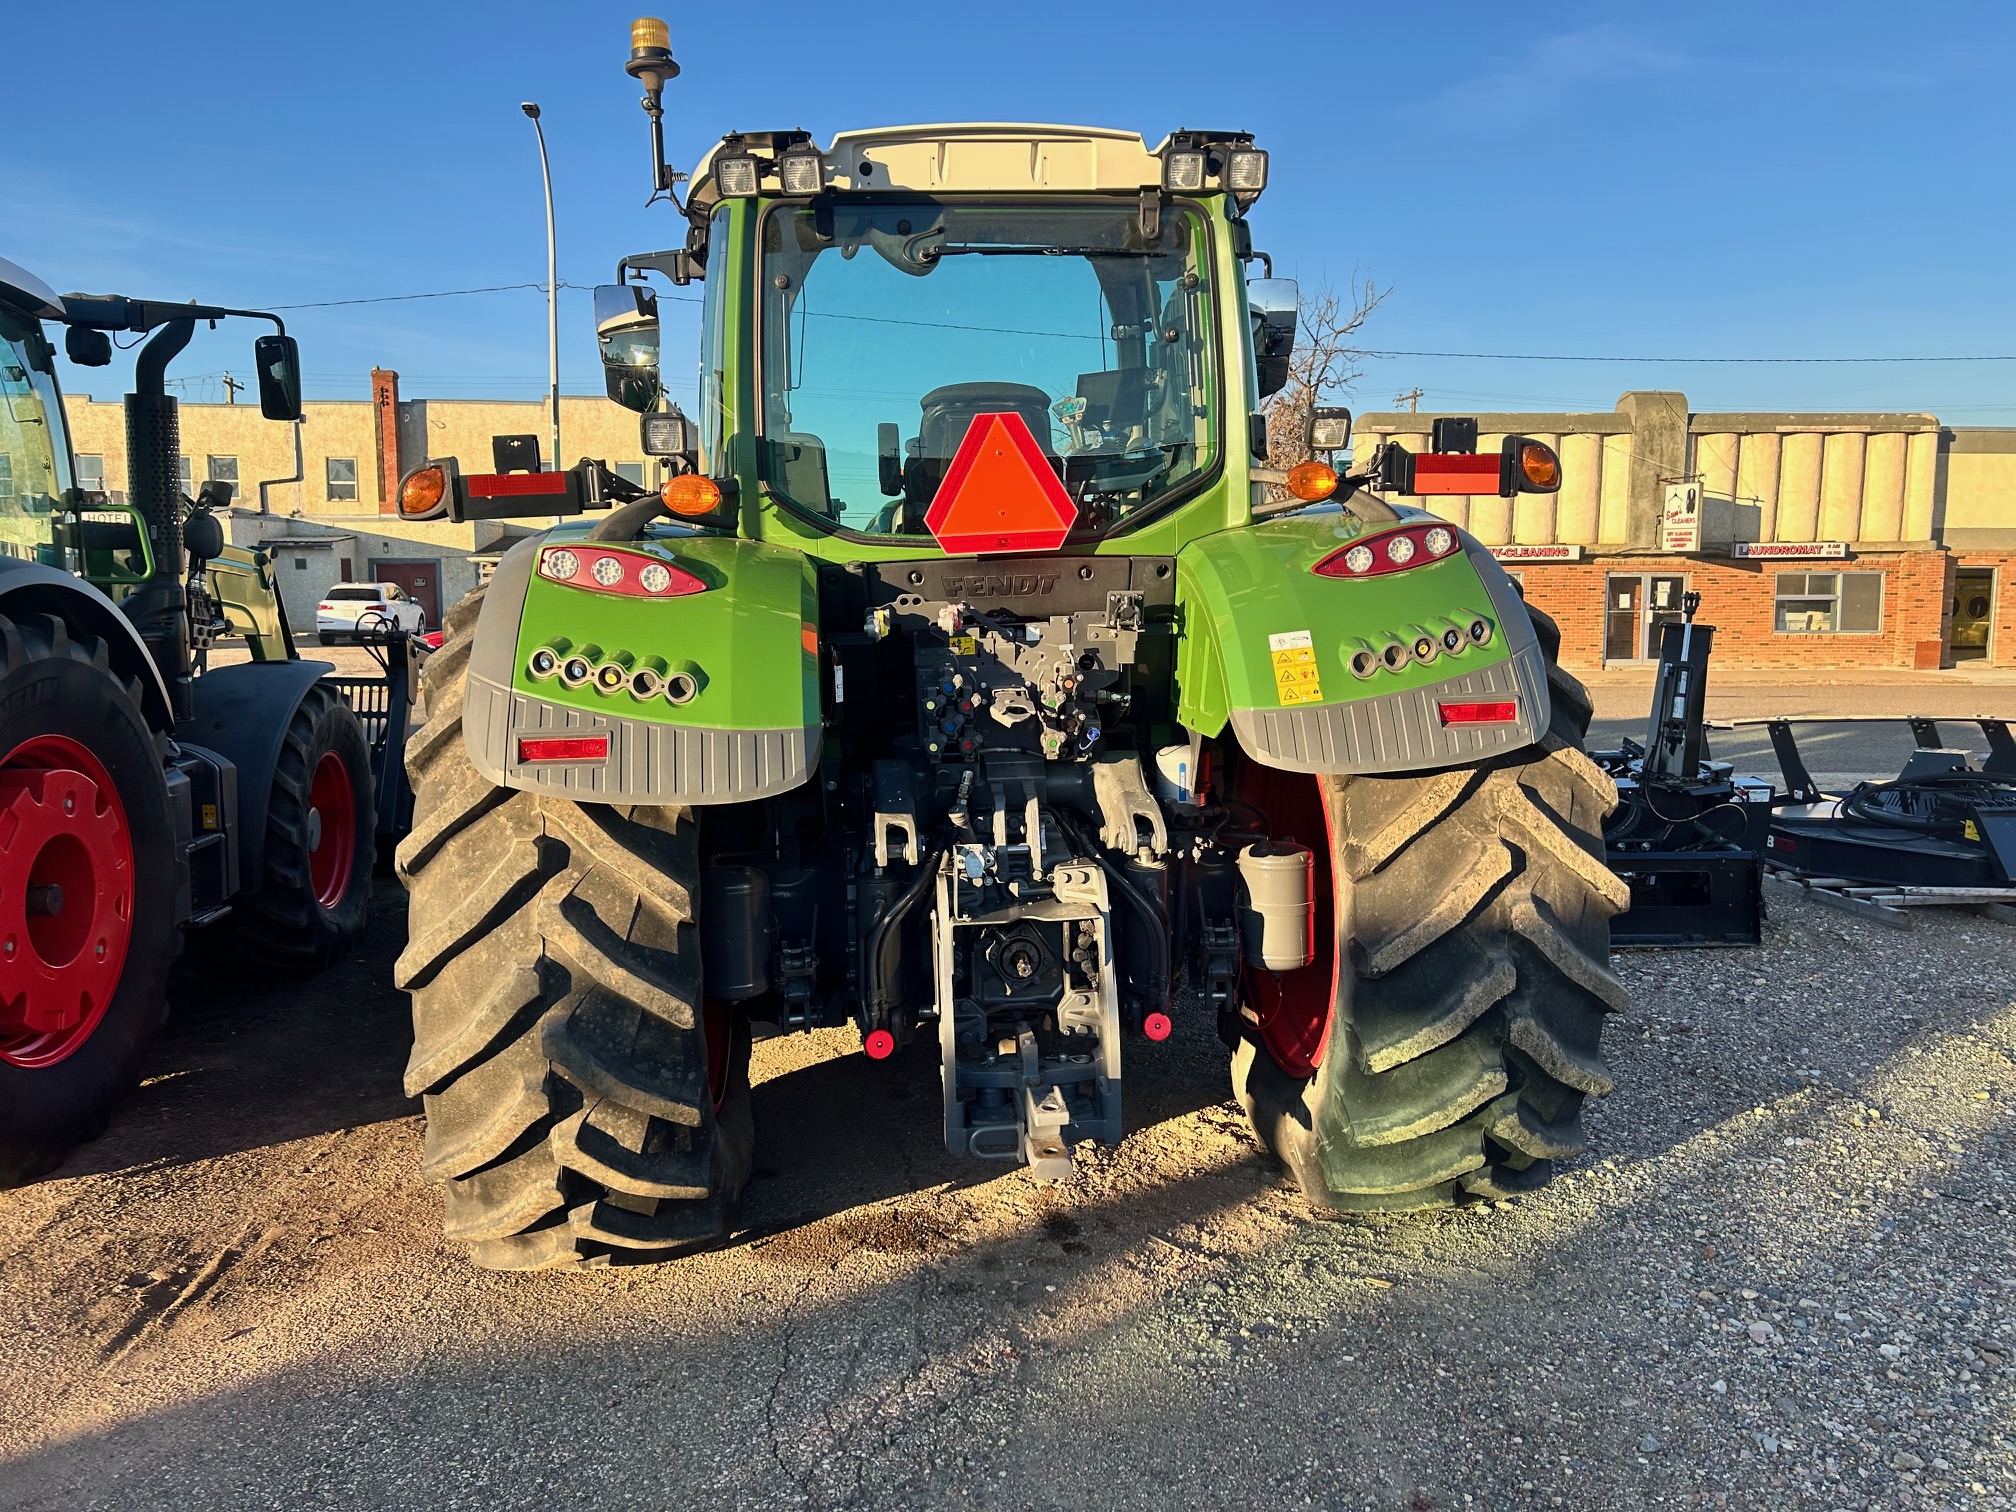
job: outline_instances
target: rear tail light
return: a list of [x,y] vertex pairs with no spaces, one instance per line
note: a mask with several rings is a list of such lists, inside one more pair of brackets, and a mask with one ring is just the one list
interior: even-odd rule
[[539,574],[549,580],[590,591],[643,598],[675,598],[707,591],[707,582],[678,565],[643,552],[610,550],[585,543],[569,547],[551,547],[541,551]]
[[609,741],[607,735],[520,739],[517,744],[519,763],[572,762],[607,762]]
[[1363,539],[1322,558],[1312,569],[1316,574],[1336,579],[1374,576],[1440,560],[1454,554],[1459,543],[1455,531],[1443,524],[1410,527]]
[[1440,702],[1438,706],[1440,723],[1443,727],[1506,724],[1516,723],[1518,719],[1518,705],[1515,699],[1499,701]]

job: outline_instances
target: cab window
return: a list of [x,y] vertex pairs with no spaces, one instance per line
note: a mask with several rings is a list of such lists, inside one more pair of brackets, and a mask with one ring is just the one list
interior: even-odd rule
[[36,323],[14,312],[0,310],[0,553],[57,566],[65,565],[53,541],[55,515],[72,483],[62,407],[50,363],[51,353]]

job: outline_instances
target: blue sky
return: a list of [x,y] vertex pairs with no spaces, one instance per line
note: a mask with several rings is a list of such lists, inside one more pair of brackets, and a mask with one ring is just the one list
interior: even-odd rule
[[[824,141],[840,128],[905,120],[1050,119],[1133,127],[1153,141],[1183,124],[1251,128],[1272,152],[1272,187],[1253,216],[1260,245],[1305,286],[1365,273],[1394,291],[1365,334],[1370,346],[1441,351],[1658,356],[2016,355],[2016,7],[1990,4],[1274,6],[814,6],[780,1],[668,12],[684,75],[667,91],[669,152],[684,167],[723,130],[804,125]],[[9,17],[10,156],[0,164],[0,250],[59,287],[269,306],[539,281],[546,270],[536,148],[519,100],[541,101],[554,160],[563,281],[604,282],[620,253],[676,243],[675,218],[645,201],[646,128],[624,62],[630,3],[278,6],[202,4],[24,6]],[[2016,424],[2016,363],[1748,367],[1395,358],[1373,361],[1347,401],[1372,410],[1418,384],[1431,408],[1608,408],[1630,387],[1683,388],[1698,408],[1912,408],[1965,424]],[[544,295],[519,292],[296,312],[311,398],[365,397],[373,363],[399,368],[408,395],[537,397],[545,383]],[[178,364],[190,398],[219,397],[212,374],[249,367],[251,329],[204,334]],[[563,387],[599,392],[585,293],[561,294]],[[72,387],[115,396],[124,371],[65,372]],[[668,343],[691,343],[691,314],[668,320]]]

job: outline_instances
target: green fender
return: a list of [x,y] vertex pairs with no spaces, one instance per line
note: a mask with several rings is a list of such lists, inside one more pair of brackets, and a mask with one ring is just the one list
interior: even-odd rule
[[[1178,556],[1177,595],[1181,624],[1177,661],[1178,720],[1202,736],[1217,737],[1230,725],[1249,756],[1287,770],[1340,773],[1395,771],[1459,764],[1535,741],[1549,718],[1545,663],[1515,586],[1482,546],[1459,530],[1461,549],[1440,560],[1365,578],[1332,578],[1314,573],[1315,565],[1361,538],[1375,541],[1394,527],[1369,527],[1346,511],[1332,507],[1208,536],[1187,545]],[[1480,618],[1490,626],[1488,640],[1422,661],[1409,654],[1397,671],[1382,665],[1368,678],[1352,670],[1353,654],[1441,634]],[[1442,702],[1485,698],[1517,704],[1517,718],[1493,725],[1452,728],[1443,722]],[[1403,524],[1431,523],[1432,516],[1407,510]]]
[[[660,599],[556,582],[536,570],[541,551],[566,545],[583,557],[599,548],[577,524],[557,529],[514,548],[500,564],[484,601],[470,664],[464,735],[477,768],[500,784],[597,802],[722,803],[773,795],[802,785],[819,762],[822,728],[816,588],[811,559],[789,548],[659,526],[633,542],[607,543],[633,574],[653,561],[701,580],[704,590]],[[607,690],[531,670],[539,651],[550,650],[560,664],[582,655],[595,667],[647,668],[663,683],[677,674],[686,677],[683,702],[637,692],[634,682]],[[605,734],[608,758],[593,762],[521,762],[520,740]]]

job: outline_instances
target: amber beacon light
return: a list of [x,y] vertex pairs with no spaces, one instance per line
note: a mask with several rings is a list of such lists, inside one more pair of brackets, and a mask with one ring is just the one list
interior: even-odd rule
[[1319,502],[1333,497],[1339,485],[1339,475],[1330,465],[1319,461],[1306,461],[1290,469],[1285,480],[1285,486],[1292,497],[1311,502]]
[[682,474],[666,479],[660,490],[662,502],[668,511],[678,516],[693,517],[709,514],[719,507],[723,496],[719,484],[713,479],[695,474]]

